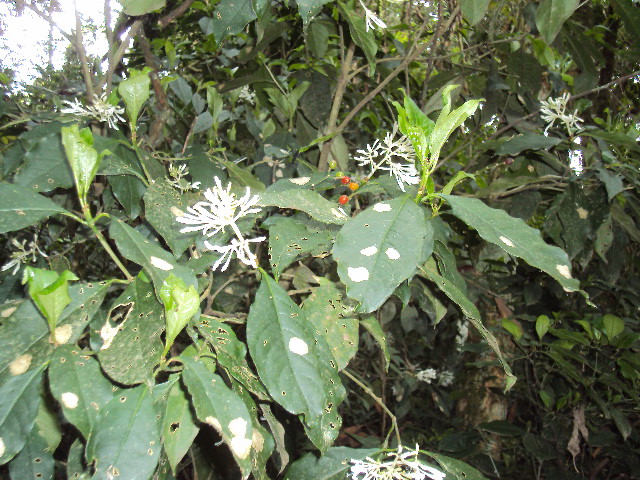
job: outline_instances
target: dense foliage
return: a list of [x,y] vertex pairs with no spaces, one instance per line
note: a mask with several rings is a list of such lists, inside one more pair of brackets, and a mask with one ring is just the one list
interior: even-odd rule
[[[640,362],[639,279],[640,207],[639,87],[640,7],[632,0],[542,0],[356,1],[120,0],[122,12],[116,16],[107,1],[104,28],[110,47],[103,59],[87,56],[81,29],[63,34],[69,39],[68,64],[59,72],[47,67],[31,85],[13,85],[11,71],[4,69],[1,120],[0,240],[3,244],[0,283],[0,477],[54,479],[328,479],[637,478],[640,471],[639,402]],[[16,16],[27,8],[48,19],[55,2],[17,0]]]

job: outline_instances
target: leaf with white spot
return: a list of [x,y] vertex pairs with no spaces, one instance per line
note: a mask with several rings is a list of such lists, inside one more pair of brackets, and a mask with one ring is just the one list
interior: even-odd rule
[[[266,386],[273,399],[293,414],[302,414],[305,428],[310,439],[322,451],[326,450],[337,437],[341,423],[337,410],[345,395],[345,391],[339,378],[337,366],[329,347],[317,328],[305,318],[305,314],[274,279],[263,273],[262,281],[250,310],[246,325],[247,344],[261,380]],[[290,350],[289,343],[292,338],[297,338],[307,345],[308,353],[303,355]]]
[[21,451],[26,442],[35,422],[40,401],[40,396],[39,392],[44,365],[24,374],[12,377],[0,387],[0,440],[2,447],[0,454],[0,465],[5,464]]
[[519,257],[532,266],[541,270],[553,277],[568,291],[577,291],[579,287],[579,281],[571,277],[570,271],[571,267],[567,254],[560,248],[545,243],[539,231],[530,227],[521,219],[512,217],[503,210],[491,208],[478,199],[449,195],[441,195],[449,204],[452,208],[451,213],[471,227],[476,229],[482,238],[503,248],[508,254]]
[[230,449],[242,472],[243,478],[248,478],[252,468],[250,449],[252,442],[252,423],[250,415],[245,404],[234,391],[228,388],[222,378],[209,370],[202,362],[189,358],[183,357],[184,369],[182,378],[191,396],[194,409],[199,420],[212,426],[216,429]]
[[307,318],[323,336],[329,346],[338,366],[338,370],[343,370],[358,351],[358,333],[359,327],[358,320],[352,316],[354,310],[343,303],[342,293],[336,288],[335,284],[323,278],[319,278],[320,287],[314,289],[303,305],[303,310]]
[[303,211],[315,219],[323,223],[336,224],[343,224],[350,218],[345,214],[337,209],[338,205],[326,199],[318,193],[314,191],[305,189],[288,189],[283,191],[270,188],[260,195],[259,206],[275,206],[285,209],[293,209]]
[[134,480],[145,480],[151,477],[157,465],[161,449],[160,426],[150,390],[145,384],[137,387],[120,391],[99,412],[87,441],[86,450],[87,462],[94,462],[95,473],[91,480],[112,480],[116,477]]
[[[102,367],[107,375],[115,381],[127,385],[132,385],[140,383],[152,378],[155,367],[160,363],[163,350],[161,335],[165,328],[164,315],[164,309],[155,296],[151,285],[138,276],[125,290],[117,300],[109,313],[109,318],[106,325],[102,327],[102,332],[109,332],[113,337],[103,344],[98,353],[98,358]],[[123,317],[116,325],[113,321],[118,308],[124,308]]]
[[348,221],[338,233],[333,251],[334,258],[338,264],[338,274],[347,287],[348,296],[360,302],[359,311],[366,313],[374,311],[381,306],[400,284],[414,274],[418,265],[426,255],[430,255],[433,242],[433,231],[429,221],[425,217],[423,208],[415,204],[410,197],[407,196],[376,204]]
[[193,416],[191,412],[190,403],[180,383],[176,381],[168,394],[162,428],[163,444],[164,451],[170,464],[172,471],[176,474],[178,465],[189,449],[199,431],[199,427],[195,424]]
[[105,377],[101,370],[100,366],[93,356],[88,355],[79,348],[72,345],[64,345],[56,350],[52,358],[48,372],[50,389],[53,395],[60,403],[66,419],[76,427],[86,439],[90,432],[99,411],[113,396],[112,385]]

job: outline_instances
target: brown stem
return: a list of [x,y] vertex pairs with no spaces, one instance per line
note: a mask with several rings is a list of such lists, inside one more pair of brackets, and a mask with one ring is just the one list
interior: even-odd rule
[[95,99],[93,81],[86,52],[84,45],[82,31],[82,24],[76,2],[74,2],[75,16],[75,34],[72,43],[77,54],[81,65],[81,69],[85,85],[87,99],[91,104]]
[[183,14],[189,9],[194,0],[187,0],[163,17],[158,21],[159,28],[164,28],[170,23]]
[[102,88],[106,83],[110,83],[117,66],[122,59],[129,45],[131,39],[136,36],[142,25],[142,20],[136,20],[132,25],[123,41],[119,44],[118,48],[113,56],[112,61],[110,61],[107,73],[100,83],[98,88]]
[[167,97],[160,81],[157,63],[154,57],[147,39],[143,32],[138,39],[146,63],[152,70],[150,76],[156,99],[156,103],[159,113],[154,119],[150,128],[148,140],[149,145],[154,147],[160,139],[166,122],[169,116],[167,111],[169,110]]

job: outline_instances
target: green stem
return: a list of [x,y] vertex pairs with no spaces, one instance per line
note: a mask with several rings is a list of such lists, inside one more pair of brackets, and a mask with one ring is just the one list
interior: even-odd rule
[[133,277],[109,245],[101,231],[95,226],[95,219],[91,215],[90,210],[86,204],[83,204],[83,211],[86,221],[87,226],[91,229],[105,250],[120,269],[122,271],[129,282],[133,281]]

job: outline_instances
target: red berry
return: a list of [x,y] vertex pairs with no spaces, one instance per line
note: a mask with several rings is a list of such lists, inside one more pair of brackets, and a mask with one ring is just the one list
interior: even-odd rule
[[508,157],[504,160],[504,164],[506,165],[510,165],[514,163],[514,159],[509,157]]
[[340,205],[344,205],[349,202],[349,197],[346,195],[341,195],[338,200],[338,201]]
[[344,185],[348,185],[350,182],[350,177],[348,176],[343,176],[341,179],[341,183]]

